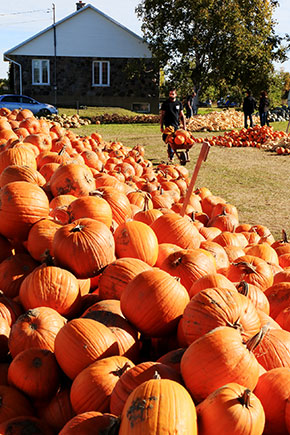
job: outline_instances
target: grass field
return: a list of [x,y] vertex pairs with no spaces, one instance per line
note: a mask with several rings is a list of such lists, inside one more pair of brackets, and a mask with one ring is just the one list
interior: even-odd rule
[[[223,197],[226,201],[233,204],[238,208],[241,223],[259,224],[267,226],[277,240],[281,237],[281,230],[285,229],[290,235],[290,223],[289,219],[290,209],[289,180],[290,156],[280,156],[275,153],[268,152],[255,148],[233,148],[211,147],[207,161],[202,164],[196,183],[196,187],[207,186],[213,194]],[[155,124],[110,124],[106,125],[91,125],[73,130],[80,135],[89,135],[94,131],[99,132],[106,141],[119,141],[128,147],[140,144],[145,147],[145,156],[156,165],[161,162],[167,160],[166,147],[162,140],[159,125]],[[192,175],[192,173],[202,145],[197,144],[190,151],[191,162],[186,165]],[[285,131],[287,126],[287,122],[271,124],[274,129]],[[193,134],[197,137],[208,137],[216,133],[203,132]]]

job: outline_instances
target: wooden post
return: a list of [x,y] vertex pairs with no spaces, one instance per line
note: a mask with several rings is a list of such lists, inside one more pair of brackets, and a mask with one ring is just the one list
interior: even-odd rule
[[290,116],[289,119],[286,130],[287,135],[288,133],[290,122]]
[[210,147],[211,146],[207,142],[203,142],[198,159],[196,163],[192,177],[186,193],[186,194],[180,214],[181,216],[185,216],[185,211],[191,195],[197,178],[198,173],[200,169],[202,162],[202,161],[206,161]]

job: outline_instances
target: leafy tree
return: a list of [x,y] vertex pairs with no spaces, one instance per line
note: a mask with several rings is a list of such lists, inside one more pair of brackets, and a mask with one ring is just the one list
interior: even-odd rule
[[288,34],[284,39],[275,34],[273,12],[278,5],[277,0],[142,0],[136,9],[137,14],[143,21],[142,30],[154,56],[158,59],[168,78],[175,83],[185,92],[193,87],[199,93],[211,85],[216,89],[235,86],[241,90],[250,87],[255,94],[269,87],[271,76],[274,70],[273,61],[285,61],[289,42]]

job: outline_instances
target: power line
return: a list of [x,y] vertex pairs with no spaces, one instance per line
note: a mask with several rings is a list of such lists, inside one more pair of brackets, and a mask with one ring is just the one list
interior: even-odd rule
[[35,22],[42,22],[46,21],[46,22],[50,20],[50,18],[47,18],[43,19],[39,20],[41,19],[34,20],[24,21],[11,22],[5,23],[5,26],[10,26],[14,25],[30,23]]
[[50,13],[51,11],[52,10],[48,8],[46,9],[34,10],[18,12],[4,13],[0,13],[0,16],[18,15],[33,13],[39,12]]

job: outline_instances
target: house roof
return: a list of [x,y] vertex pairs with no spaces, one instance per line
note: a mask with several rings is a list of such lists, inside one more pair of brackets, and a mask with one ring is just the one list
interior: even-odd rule
[[151,57],[151,54],[145,41],[138,35],[99,10],[90,4],[88,4],[62,19],[26,40],[10,49],[5,52],[4,55],[11,55],[54,56],[54,28],[56,35],[56,56],[62,56],[93,57]]

